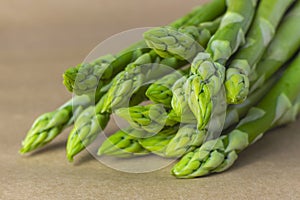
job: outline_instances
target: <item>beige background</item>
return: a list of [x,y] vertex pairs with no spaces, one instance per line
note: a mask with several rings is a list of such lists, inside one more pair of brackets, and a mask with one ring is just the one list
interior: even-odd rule
[[45,148],[29,156],[20,156],[17,152],[20,147],[20,143],[34,119],[41,113],[52,110],[71,97],[62,84],[61,75],[67,67],[80,63],[93,47],[106,38],[111,35],[131,28],[164,25],[182,15],[201,2],[196,0],[154,0],[150,1],[142,0],[91,0],[87,1],[71,0],[67,1],[55,0],[1,0],[0,5],[0,148],[0,199],[181,199],[300,199],[300,169],[299,148],[300,144],[299,121],[294,123],[287,127],[274,130],[263,139],[241,154],[240,158],[234,167],[225,173],[203,178],[190,180],[177,180],[169,174],[170,166],[155,172],[143,174],[130,174],[117,171],[106,167],[95,160],[86,151],[77,157],[74,164],[69,164],[65,157],[65,140],[69,131],[67,131]]

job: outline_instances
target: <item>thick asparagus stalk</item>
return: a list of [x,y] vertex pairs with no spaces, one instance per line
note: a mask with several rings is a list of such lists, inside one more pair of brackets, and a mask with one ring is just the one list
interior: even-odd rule
[[[249,76],[254,69],[259,60],[262,56],[265,50],[269,43],[272,39],[275,34],[276,28],[285,12],[288,8],[295,0],[284,0],[286,1],[278,0],[262,0],[260,4],[257,12],[252,26],[249,31],[247,35],[247,42],[242,49],[238,51],[228,68],[226,72],[226,77],[225,86],[227,95],[227,99],[228,103],[232,104],[236,104],[240,103],[245,100],[249,92]],[[298,9],[294,9],[294,13],[299,13],[299,8]]]
[[221,18],[217,18],[217,19],[211,22],[206,22],[202,23],[198,26],[189,26],[178,29],[170,27],[158,27],[150,30],[144,33],[144,37],[145,41],[150,48],[154,49],[156,53],[160,56],[164,58],[175,57],[179,59],[186,60],[192,60],[195,55],[200,51],[204,51],[211,36],[215,33],[219,26]]
[[65,104],[56,110],[42,115],[37,118],[31,128],[28,132],[25,138],[22,143],[22,147],[19,152],[23,154],[29,152],[42,147],[51,141],[67,127],[72,124],[74,120],[74,116],[76,116],[90,103],[91,99],[87,96],[76,96],[75,98],[70,100]]
[[299,50],[300,46],[300,35],[295,33],[300,33],[300,2],[298,1],[288,14],[284,18],[282,22],[279,26],[274,37],[257,66],[251,73],[256,75],[257,78],[254,80],[250,80],[250,93],[259,87],[261,87],[265,82],[267,80],[288,60]]
[[[230,167],[237,158],[239,152],[243,150],[263,136],[264,133],[271,128],[286,115],[287,112],[291,109],[293,102],[295,102],[300,92],[300,81],[299,77],[300,71],[300,53],[284,73],[284,74],[278,82],[263,99],[257,106],[250,109],[246,117],[238,124],[237,128],[232,131],[227,135],[221,137],[207,142],[193,152],[187,154],[173,167],[172,172],[177,178],[190,178],[207,175],[211,173],[224,171]],[[294,109],[298,111],[298,107]]]

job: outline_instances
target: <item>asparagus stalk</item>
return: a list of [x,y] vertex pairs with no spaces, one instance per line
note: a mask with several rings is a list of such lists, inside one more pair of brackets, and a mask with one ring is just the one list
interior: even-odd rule
[[168,126],[170,127],[166,127],[156,134],[150,137],[146,138],[142,138],[138,139],[139,142],[143,148],[144,148],[151,152],[155,154],[163,157],[167,157],[165,153],[165,150],[167,146],[171,139],[172,138],[173,138],[178,130],[178,126]]
[[[300,71],[300,53],[285,72],[278,82],[263,99],[257,106],[250,109],[246,117],[238,124],[236,128],[227,135],[221,137],[207,142],[193,152],[187,154],[173,167],[172,172],[177,178],[190,178],[207,175],[208,174],[217,172],[221,172],[229,168],[237,158],[239,153],[253,143],[262,137],[264,133],[275,125],[279,120],[279,122],[292,107],[292,103],[296,101],[297,97],[300,93],[300,81],[299,77]],[[294,109],[298,111],[298,107]]]
[[148,104],[150,105],[142,106],[136,106],[117,109],[115,113],[116,114],[124,119],[129,123],[131,127],[135,128],[137,130],[143,130],[150,133],[157,133],[162,130],[164,126],[172,126],[178,123],[177,121],[172,121],[174,120],[169,119],[168,112],[164,107],[162,104]]
[[134,61],[137,58],[144,53],[149,51],[143,43],[139,43],[131,47],[129,47],[134,49],[119,53],[116,57],[110,55],[106,55],[101,57],[94,62],[90,63],[84,63],[80,64],[74,68],[67,69],[63,75],[64,79],[64,84],[68,90],[75,93],[76,95],[89,94],[95,95],[107,83],[117,74],[125,68],[127,64]]
[[199,51],[203,51],[206,47],[211,35],[215,33],[219,26],[221,17],[214,20],[215,21],[201,23],[200,25],[196,26],[185,26],[178,29],[170,27],[160,27],[154,28],[144,33],[144,37],[145,41],[150,48],[154,49],[157,54],[162,57],[165,58],[175,57],[182,60],[191,60]]
[[119,157],[125,157],[140,156],[149,154],[150,152],[142,147],[139,143],[137,138],[130,134],[134,132],[134,136],[139,134],[144,135],[144,133],[133,129],[129,127],[124,130],[120,130],[113,134],[104,141],[98,150],[98,155],[107,155]]
[[146,96],[154,103],[159,104],[161,104],[168,108],[172,107],[171,106],[171,102],[173,94],[171,89],[175,82],[186,74],[188,72],[182,71],[177,71],[175,72],[174,72],[165,76],[151,84],[149,88],[148,88],[146,92]]
[[[280,0],[262,0],[257,11],[256,16],[247,36],[247,42],[244,46],[235,56],[233,60],[229,66],[226,72],[226,77],[225,86],[227,95],[227,99],[228,103],[232,104],[236,104],[240,103],[245,100],[249,92],[249,77],[252,71],[254,71],[256,65],[262,56],[266,48],[272,39],[275,34],[275,31],[281,19],[285,12],[288,8],[295,0],[288,0],[284,1]],[[299,8],[294,10],[295,13],[299,13]],[[298,8],[300,3],[298,2]]]
[[256,75],[257,78],[254,80],[250,80],[250,93],[260,87],[287,61],[299,50],[300,46],[300,38],[299,34],[294,34],[300,32],[300,23],[299,19],[300,15],[300,2],[298,1],[288,14],[284,18],[282,22],[279,26],[274,37],[257,66],[251,73]]
[[90,103],[91,99],[87,96],[77,96],[73,99],[70,100],[59,108],[57,110],[43,114],[36,119],[31,128],[28,132],[25,138],[22,143],[22,147],[19,152],[22,154],[35,150],[44,146],[50,142],[67,127],[72,124],[74,120],[74,116],[77,116],[84,109],[86,105]]

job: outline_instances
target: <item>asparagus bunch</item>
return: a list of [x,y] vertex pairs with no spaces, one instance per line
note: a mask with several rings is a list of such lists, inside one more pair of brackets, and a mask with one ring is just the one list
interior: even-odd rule
[[[300,1],[292,0],[282,1],[258,0],[212,0],[212,2],[200,7],[166,27],[155,28],[143,34],[145,39],[114,55],[105,55],[90,63],[83,63],[66,71],[63,76],[67,89],[75,94],[74,98],[56,110],[40,116],[33,125],[22,144],[21,153],[27,153],[43,146],[51,141],[67,127],[74,123],[74,127],[69,135],[66,148],[68,160],[72,161],[76,155],[93,142],[106,127],[112,113],[124,118],[130,126],[120,130],[107,138],[99,148],[98,154],[125,158],[147,155],[151,153],[168,158],[177,158],[181,160],[172,168],[172,174],[179,178],[193,178],[227,170],[235,161],[239,153],[260,138],[268,130],[294,121],[300,110],[300,82],[297,78],[300,74],[300,49],[299,23]],[[145,105],[138,105],[147,100],[152,102]],[[288,68],[283,67],[287,62]],[[294,60],[289,64],[289,60]]]

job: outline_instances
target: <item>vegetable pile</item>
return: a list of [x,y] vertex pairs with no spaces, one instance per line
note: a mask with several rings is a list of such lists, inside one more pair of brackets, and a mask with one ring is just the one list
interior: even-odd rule
[[[167,26],[150,29],[144,33],[144,40],[132,45],[115,55],[105,55],[90,63],[83,63],[68,69],[63,74],[64,84],[69,91],[75,93],[74,97],[56,110],[42,115],[36,119],[23,142],[20,153],[24,154],[45,146],[69,126],[74,126],[68,137],[66,151],[68,160],[73,161],[74,157],[94,141],[105,128],[113,113],[127,121],[130,126],[120,130],[108,137],[99,148],[98,155],[114,156],[124,158],[154,154],[167,158],[177,158],[178,162],[172,167],[172,174],[178,178],[193,178],[224,171],[233,165],[240,153],[263,136],[263,134],[273,128],[293,122],[300,110],[300,0],[212,0],[211,2],[196,8],[190,13]],[[160,66],[167,66],[174,71],[165,70]],[[146,105],[141,103],[146,101],[151,102]],[[223,133],[217,135],[218,130]]]

